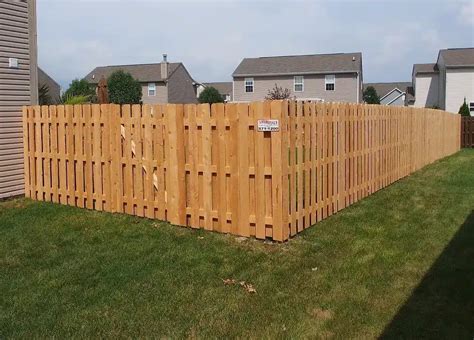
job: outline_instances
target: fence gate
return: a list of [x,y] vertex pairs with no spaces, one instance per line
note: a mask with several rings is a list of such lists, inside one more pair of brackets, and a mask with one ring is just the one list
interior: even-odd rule
[[461,124],[461,147],[466,148],[474,148],[474,117],[462,117]]

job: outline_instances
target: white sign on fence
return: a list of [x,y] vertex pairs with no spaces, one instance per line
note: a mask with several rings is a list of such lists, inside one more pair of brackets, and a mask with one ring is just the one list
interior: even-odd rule
[[268,119],[266,120],[258,120],[257,125],[257,130],[260,132],[278,132],[279,130],[279,120],[272,119]]

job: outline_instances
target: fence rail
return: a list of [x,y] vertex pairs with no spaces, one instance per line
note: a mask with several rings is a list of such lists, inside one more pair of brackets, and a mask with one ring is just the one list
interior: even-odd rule
[[[330,104],[275,101],[269,102],[186,105],[113,105],[37,106],[24,108],[25,173],[26,195],[34,199],[111,212],[119,212],[169,221],[174,224],[244,236],[252,236],[282,241],[351,204],[438,159],[456,152],[460,147],[460,116],[436,110],[349,104]],[[280,127],[277,132],[258,132],[257,121],[262,119],[278,119]]]
[[474,117],[462,117],[461,128],[461,147],[466,148],[474,148]]

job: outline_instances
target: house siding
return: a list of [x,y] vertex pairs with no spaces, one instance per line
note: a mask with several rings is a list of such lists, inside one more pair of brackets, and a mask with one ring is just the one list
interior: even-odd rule
[[148,96],[148,83],[141,83],[142,87],[142,102],[145,104],[157,104],[168,103],[168,89],[165,83],[163,82],[155,82],[156,91],[156,95],[154,96]]
[[439,106],[439,74],[424,74],[422,75],[417,75],[415,83],[415,100],[414,107],[430,107]]
[[303,99],[322,99],[328,102],[358,102],[358,93],[360,93],[360,78],[358,82],[357,74],[336,74],[335,91],[325,91],[325,75],[304,75],[304,92],[294,92],[294,76],[254,76],[254,93],[245,93],[245,77],[234,77],[234,101],[240,102],[255,101],[263,100],[268,93],[276,84],[281,87],[289,89],[292,97]]
[[445,108],[446,111],[457,113],[460,107],[463,103],[465,98],[467,103],[474,102],[474,68],[466,69],[450,69],[448,68],[446,72],[446,85]]
[[[24,193],[22,122],[22,105],[37,104],[38,91],[36,39],[36,4],[34,0],[23,1],[3,0],[0,3],[0,199]],[[18,69],[9,68],[9,58],[17,58],[19,65]]]
[[180,65],[170,76],[168,80],[168,99],[169,103],[180,103],[184,104],[191,103],[197,103],[196,89],[195,88],[194,81],[189,74],[184,66]]

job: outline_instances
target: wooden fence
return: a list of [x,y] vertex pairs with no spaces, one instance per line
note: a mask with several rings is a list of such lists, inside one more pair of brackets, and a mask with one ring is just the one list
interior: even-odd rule
[[461,147],[466,148],[474,148],[474,117],[462,117],[461,130]]
[[[174,224],[245,236],[282,241],[353,203],[436,160],[460,150],[460,117],[443,111],[397,107],[348,104],[330,104],[276,101],[245,104],[185,105],[93,105],[24,107],[25,175],[26,195],[36,200],[48,201],[91,209],[125,213],[168,221]],[[279,121],[279,131],[258,132],[257,120],[274,119]]]

